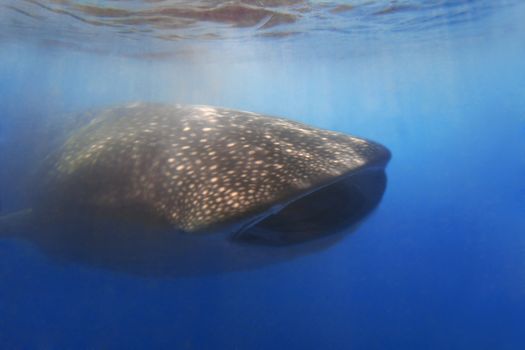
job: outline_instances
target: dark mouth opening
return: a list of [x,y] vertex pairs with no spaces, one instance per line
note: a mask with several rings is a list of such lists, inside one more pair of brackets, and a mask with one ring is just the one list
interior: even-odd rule
[[239,242],[260,245],[290,245],[324,237],[351,228],[369,214],[379,203],[385,190],[387,181],[384,169],[374,169],[361,172],[319,189],[291,203],[278,212],[266,218],[233,238]]

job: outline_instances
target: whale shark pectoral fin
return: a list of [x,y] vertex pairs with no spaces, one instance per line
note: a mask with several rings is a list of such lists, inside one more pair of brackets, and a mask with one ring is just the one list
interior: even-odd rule
[[26,209],[0,216],[0,237],[16,236],[29,230],[34,226],[33,214],[32,209]]

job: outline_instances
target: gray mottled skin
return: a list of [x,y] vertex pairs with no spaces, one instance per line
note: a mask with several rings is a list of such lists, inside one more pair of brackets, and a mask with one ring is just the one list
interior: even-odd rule
[[390,153],[381,145],[359,138],[336,132],[318,129],[293,121],[248,112],[205,106],[186,106],[143,103],[135,103],[101,111],[89,124],[74,132],[60,149],[45,162],[44,187],[55,198],[54,205],[61,210],[76,207],[96,208],[108,212],[116,213],[123,208],[138,208],[182,231],[199,232],[246,217],[255,216],[287,202],[337,178],[374,163],[386,163]]

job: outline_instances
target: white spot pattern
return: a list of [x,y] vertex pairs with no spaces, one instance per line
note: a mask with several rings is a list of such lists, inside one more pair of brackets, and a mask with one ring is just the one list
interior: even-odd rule
[[189,232],[203,230],[215,225],[266,210],[277,203],[286,201],[313,186],[318,186],[338,176],[342,176],[388,156],[388,151],[379,144],[340,133],[314,128],[294,121],[234,110],[204,106],[176,106],[157,104],[136,103],[130,105],[103,110],[90,124],[74,132],[59,151],[51,167],[49,182],[71,202],[109,208],[136,204],[149,209],[178,228]]

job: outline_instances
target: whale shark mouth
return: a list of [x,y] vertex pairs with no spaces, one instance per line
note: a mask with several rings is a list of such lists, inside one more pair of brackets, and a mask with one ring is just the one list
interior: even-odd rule
[[274,246],[295,244],[321,238],[345,230],[351,229],[366,216],[371,213],[380,201],[386,188],[387,178],[383,168],[372,168],[343,178],[326,186],[314,189],[305,195],[289,203],[279,210],[266,216],[255,223],[247,226],[236,233],[232,238],[235,242],[258,245],[269,245]]

